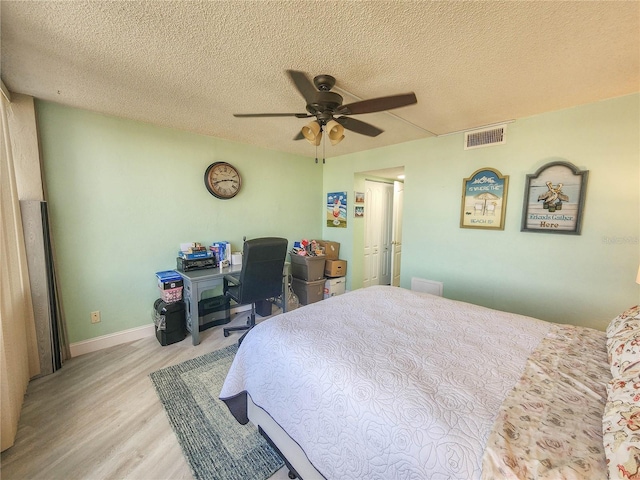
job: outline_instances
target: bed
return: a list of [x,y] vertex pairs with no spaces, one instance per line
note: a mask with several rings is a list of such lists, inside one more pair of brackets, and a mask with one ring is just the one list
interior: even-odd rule
[[240,423],[253,422],[280,453],[292,473],[305,480],[320,479],[576,479],[637,478],[640,445],[635,435],[638,410],[640,344],[638,308],[629,310],[612,321],[606,332],[548,322],[395,287],[375,286],[336,296],[272,318],[259,324],[248,334],[239,349],[219,395]]

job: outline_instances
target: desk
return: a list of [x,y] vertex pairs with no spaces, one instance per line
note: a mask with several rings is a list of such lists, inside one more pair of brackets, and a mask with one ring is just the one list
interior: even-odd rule
[[[202,293],[206,291],[222,285],[224,276],[228,274],[234,274],[239,275],[243,265],[233,265],[222,269],[218,267],[209,269],[195,270],[187,272],[177,271],[183,279],[183,297],[186,307],[186,313],[185,318],[187,330],[191,333],[192,339],[193,346],[200,344],[199,332],[199,327],[198,304],[201,299]],[[283,294],[281,298],[281,308],[284,313],[287,307],[289,290],[288,285],[289,264],[285,263],[283,271]]]

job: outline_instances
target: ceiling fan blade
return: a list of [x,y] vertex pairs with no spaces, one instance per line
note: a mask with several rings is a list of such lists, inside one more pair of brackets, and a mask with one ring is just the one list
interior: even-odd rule
[[313,83],[312,83],[304,72],[292,70],[286,70],[298,90],[304,98],[307,104],[312,103],[315,99],[318,91],[316,89]]
[[363,135],[374,137],[384,132],[380,129],[368,123],[349,117],[340,117],[335,119],[338,123],[342,125],[344,128]]
[[286,117],[307,118],[312,116],[306,113],[256,113],[254,114],[233,114],[234,117],[242,118],[259,117]]
[[414,93],[412,91],[411,93],[382,97],[366,100],[359,101],[339,107],[336,111],[337,114],[345,115],[362,114],[383,111],[397,108],[417,103],[417,99]]

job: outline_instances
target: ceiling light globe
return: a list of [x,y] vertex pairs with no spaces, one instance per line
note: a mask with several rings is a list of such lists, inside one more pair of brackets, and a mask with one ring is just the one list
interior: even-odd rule
[[301,129],[301,133],[310,144],[318,146],[320,144],[320,140],[322,136],[321,129],[320,125],[314,121],[306,125]]
[[344,139],[344,127],[335,120],[330,120],[326,125],[326,130],[332,145],[336,145],[337,144]]

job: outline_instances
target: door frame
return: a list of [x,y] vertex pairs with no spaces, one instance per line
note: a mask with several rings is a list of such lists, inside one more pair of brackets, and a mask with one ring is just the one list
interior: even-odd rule
[[[351,253],[352,255],[353,267],[351,271],[350,288],[353,289],[363,288],[364,273],[364,245],[365,239],[364,218],[355,218],[352,240],[353,249]],[[395,181],[399,181],[404,184],[403,178],[398,179],[396,176],[404,174],[404,166],[397,166],[378,170],[360,171],[354,172],[354,187],[356,191],[364,191],[364,185],[366,180],[383,181],[386,183],[392,183]],[[364,207],[364,217],[368,214],[367,206],[365,202]]]

